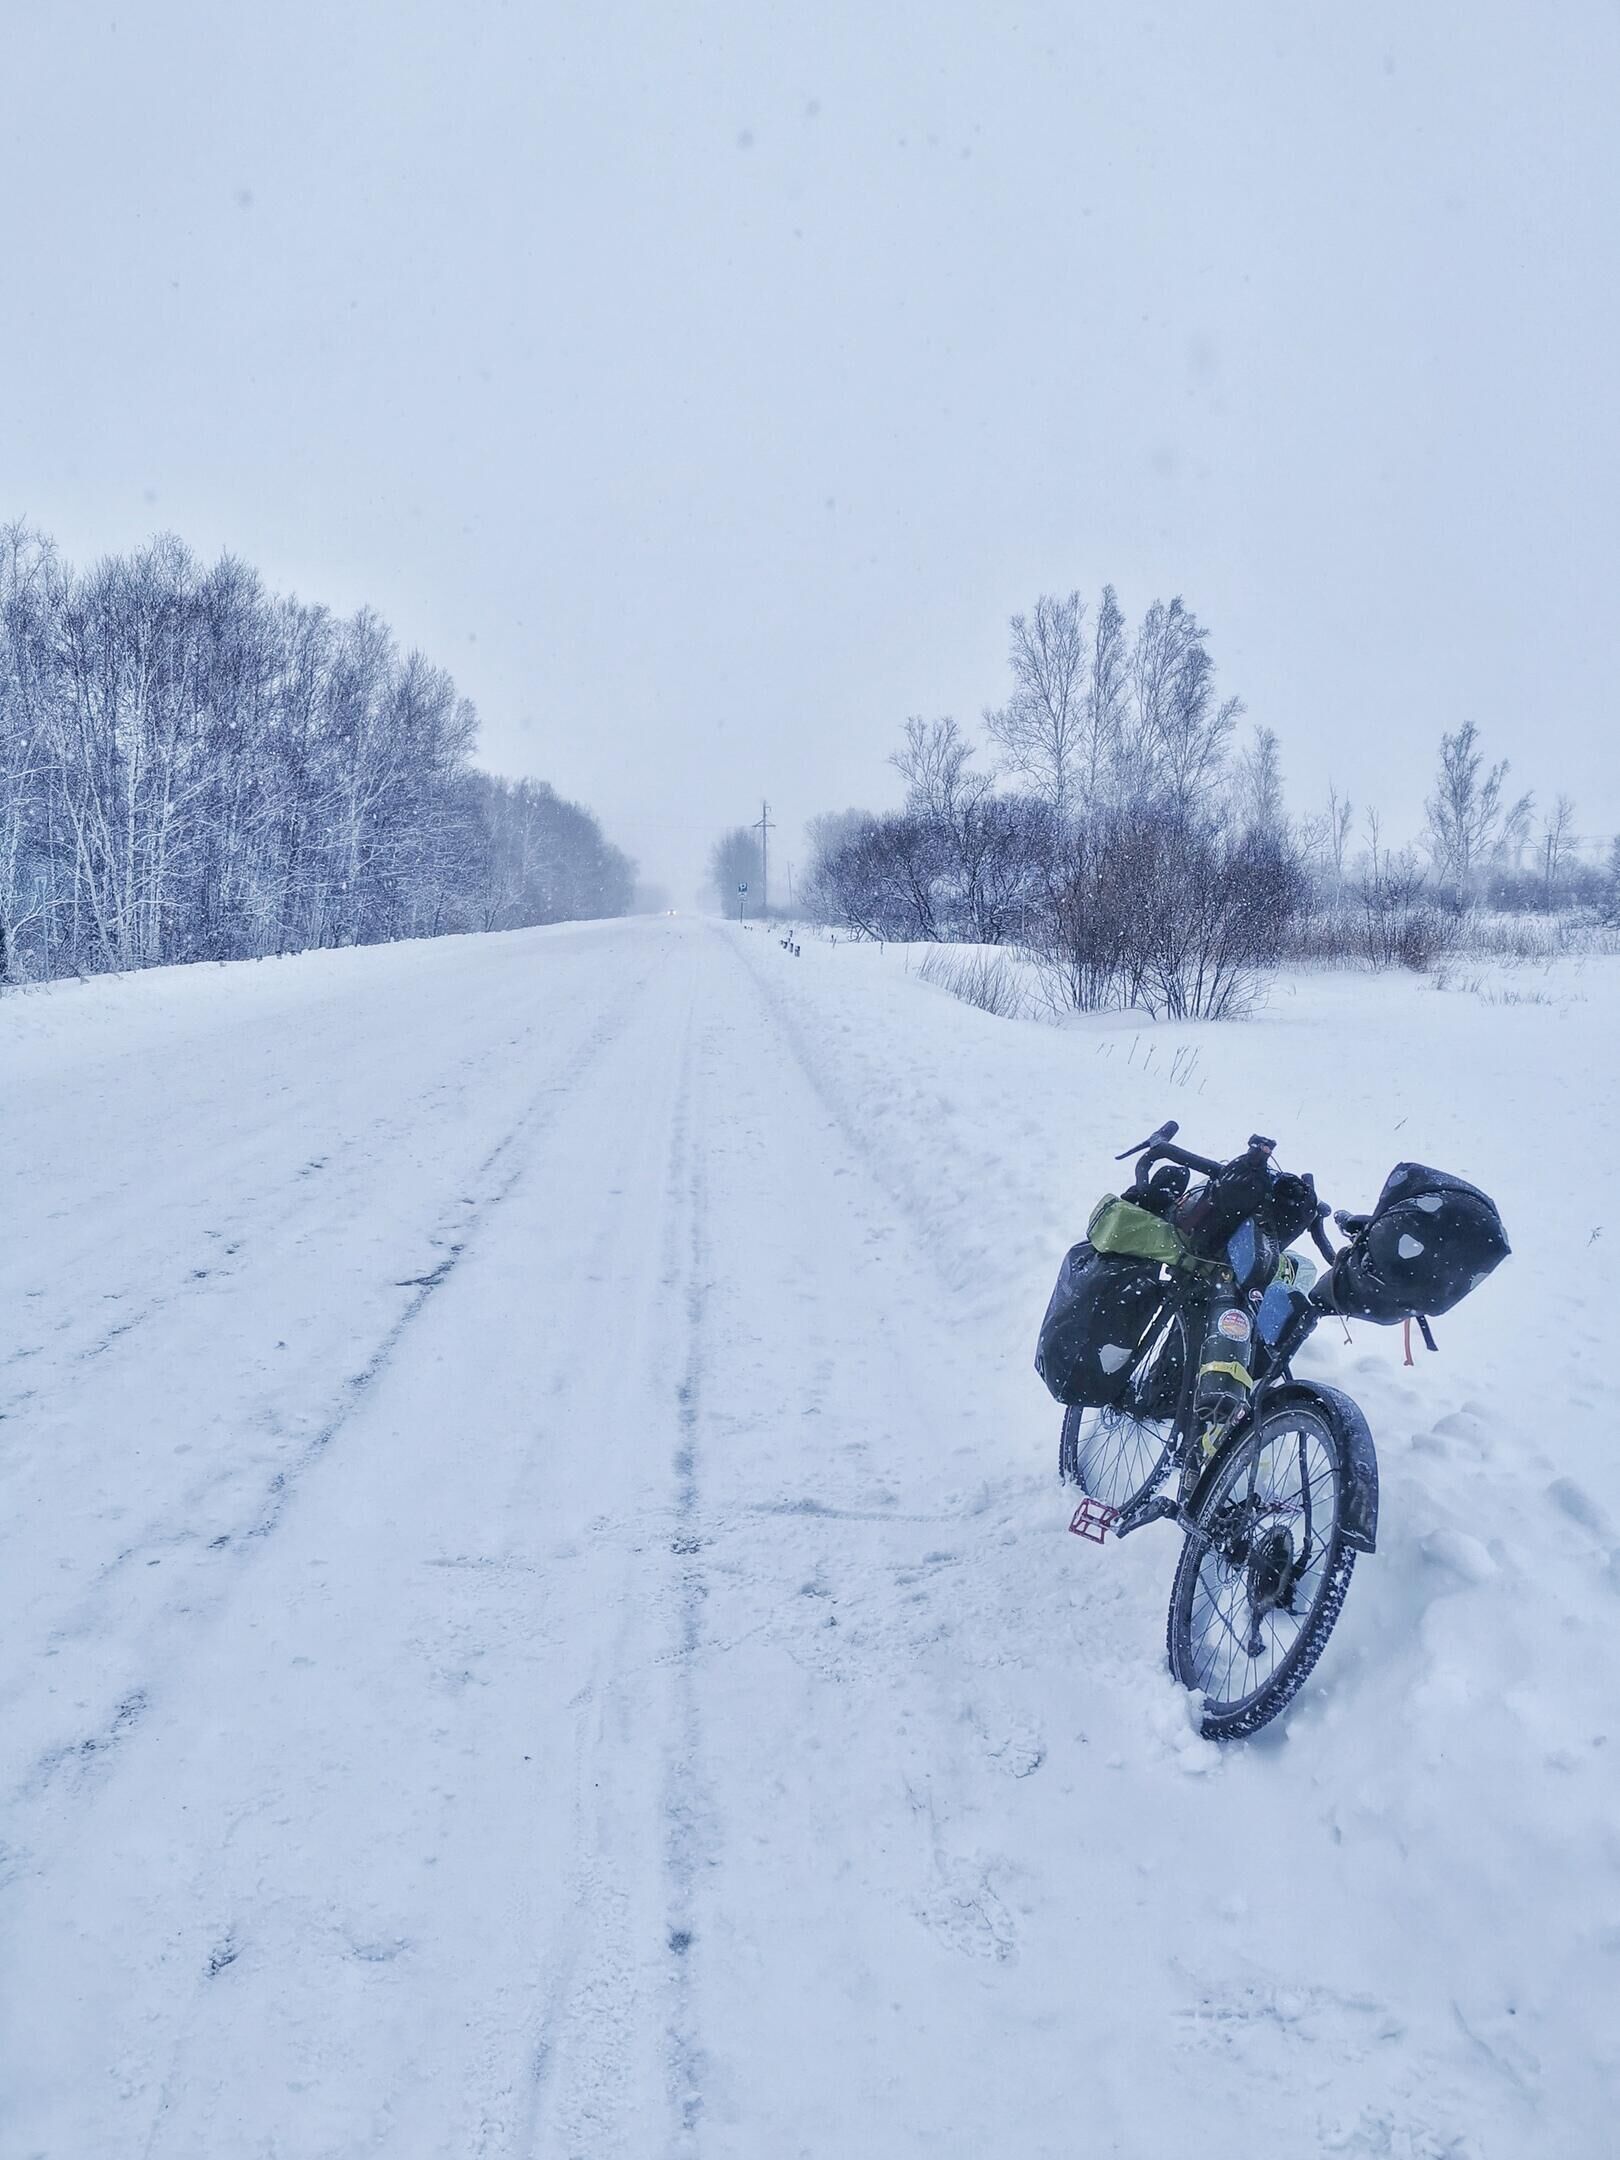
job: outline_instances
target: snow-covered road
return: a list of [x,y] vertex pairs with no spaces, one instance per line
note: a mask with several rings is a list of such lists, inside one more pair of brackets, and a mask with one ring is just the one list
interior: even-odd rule
[[[790,959],[766,934],[670,920],[455,941],[69,987],[10,1002],[0,1451],[5,2017],[0,2150],[55,2160],[300,2160],[365,2154],[613,2160],[1302,2153],[1595,2157],[1616,2104],[1618,1899],[1615,1476],[1597,1446],[1605,1279],[1563,1305],[1574,1356],[1535,1444],[1507,1445],[1532,1395],[1522,1340],[1536,1241],[1502,1189],[1526,1295],[1452,1331],[1444,1377],[1402,1376],[1387,1336],[1340,1360],[1379,1434],[1389,1527],[1312,1689],[1281,1734],[1226,1756],[1197,1739],[1156,1640],[1174,1545],[1150,1535],[1103,1557],[1065,1538],[1051,1415],[1027,1366],[1046,1283],[1113,1150],[1174,1111],[1195,1146],[1237,1145],[1253,1124],[1339,1138],[1352,1202],[1404,1151],[1497,1184],[1502,1140],[1475,1123],[1427,1148],[1296,1073],[1281,1109],[1252,1093],[1281,1042],[1330,1040],[1332,1013],[1200,1034],[1207,1093],[1176,1099],[1097,1037],[990,1022],[841,947]],[[1384,1025],[1511,1029],[1524,1016],[1424,994],[1433,1014],[1393,1001]],[[1566,1109],[1613,1140],[1613,1099],[1585,1068]]]

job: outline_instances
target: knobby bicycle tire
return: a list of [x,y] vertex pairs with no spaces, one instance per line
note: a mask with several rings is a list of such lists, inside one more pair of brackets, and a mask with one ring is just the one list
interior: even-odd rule
[[[1207,1689],[1201,1730],[1206,1738],[1240,1739],[1258,1732],[1288,1706],[1314,1670],[1343,1607],[1358,1553],[1342,1536],[1346,1461],[1344,1443],[1332,1405],[1318,1400],[1309,1406],[1289,1405],[1263,1418],[1259,1430],[1245,1426],[1224,1448],[1205,1479],[1195,1505],[1199,1525],[1206,1527],[1234,1488],[1250,1454],[1263,1455],[1271,1435],[1313,1423],[1328,1440],[1334,1499],[1334,1520],[1308,1613],[1295,1638],[1258,1687],[1234,1701],[1211,1703]],[[1192,1614],[1205,1560],[1217,1549],[1204,1540],[1189,1536],[1179,1558],[1168,1609],[1166,1637],[1167,1658],[1174,1678],[1189,1688],[1201,1687],[1198,1658],[1192,1642]],[[1219,1603],[1206,1588],[1205,1594],[1218,1617]]]

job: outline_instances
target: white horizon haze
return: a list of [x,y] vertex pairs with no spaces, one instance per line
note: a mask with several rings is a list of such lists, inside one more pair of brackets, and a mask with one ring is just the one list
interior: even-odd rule
[[684,902],[715,834],[772,804],[785,867],[811,814],[895,799],[887,758],[908,713],[953,713],[968,727],[1006,693],[1006,618],[1043,592],[1116,585],[1129,615],[1179,591],[1209,627],[1221,686],[1279,734],[1292,806],[1314,808],[1331,780],[1413,838],[1442,730],[1473,720],[1518,787],[1573,795],[1583,836],[1620,829],[1620,765],[1606,636],[1620,564],[1614,234],[1620,227],[1620,16],[1603,4],[1328,10],[995,6],[475,5],[0,4],[0,104],[9,156],[5,336],[0,342],[0,518],[27,517],[78,563],[172,530],[205,558],[229,549],[282,589],[345,611],[370,603],[478,704],[482,764],[551,781]]

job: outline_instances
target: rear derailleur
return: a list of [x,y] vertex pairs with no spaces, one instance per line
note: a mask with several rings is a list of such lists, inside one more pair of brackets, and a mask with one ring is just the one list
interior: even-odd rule
[[1292,1532],[1286,1524],[1268,1520],[1254,1511],[1252,1503],[1229,1502],[1219,1510],[1209,1526],[1210,1543],[1233,1573],[1242,1572],[1249,1615],[1246,1652],[1253,1659],[1263,1655],[1262,1623],[1274,1611],[1294,1612],[1294,1594],[1311,1561],[1308,1546],[1296,1549]]

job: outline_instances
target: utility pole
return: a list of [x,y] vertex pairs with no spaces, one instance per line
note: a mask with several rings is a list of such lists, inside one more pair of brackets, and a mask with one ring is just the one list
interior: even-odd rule
[[769,802],[762,799],[762,815],[753,828],[761,834],[762,874],[762,890],[761,915],[768,918],[769,907],[768,860],[768,833],[775,828],[769,818]]

